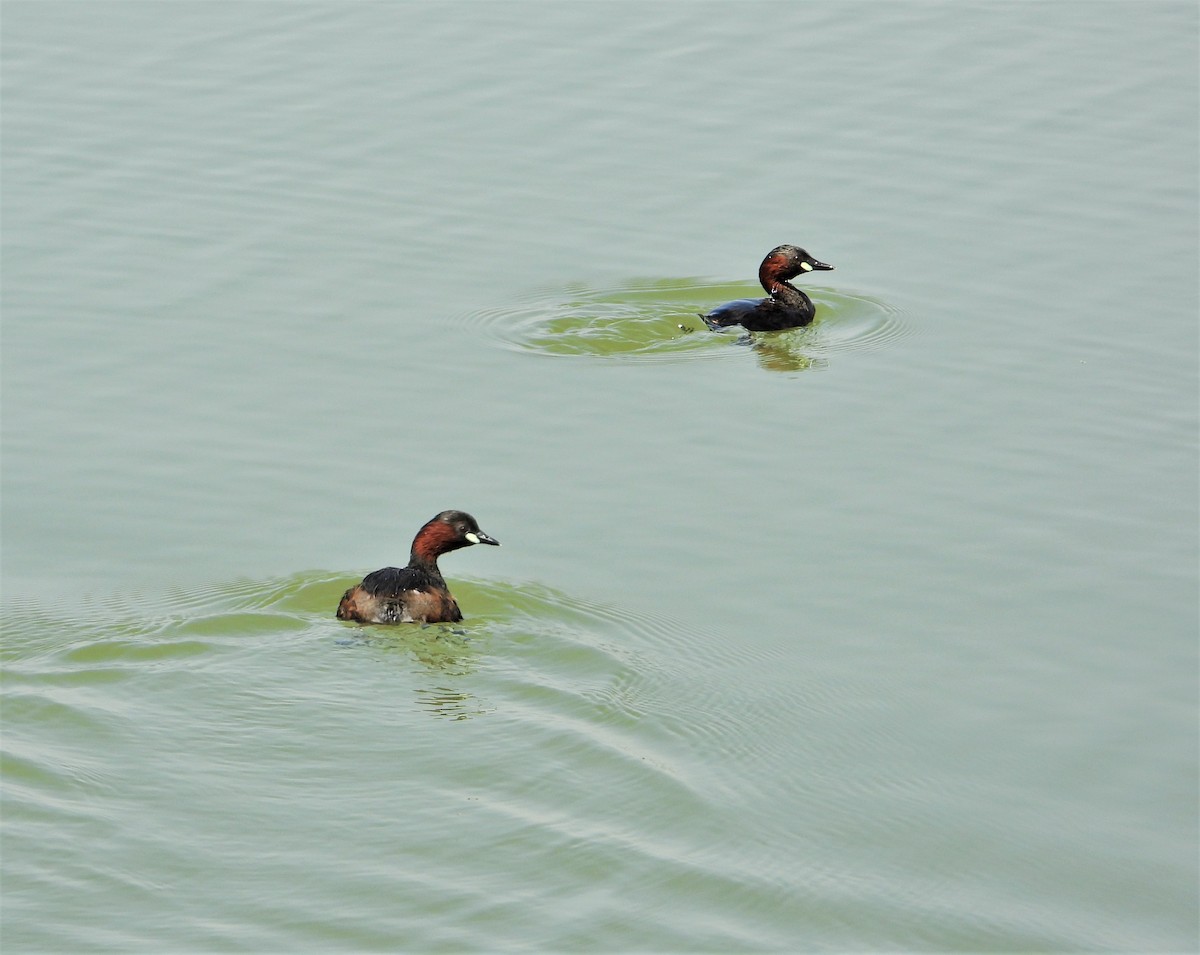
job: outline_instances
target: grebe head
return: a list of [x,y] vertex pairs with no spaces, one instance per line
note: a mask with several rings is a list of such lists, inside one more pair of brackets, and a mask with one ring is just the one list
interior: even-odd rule
[[760,282],[769,294],[778,286],[795,277],[814,270],[833,270],[833,266],[819,261],[803,249],[793,245],[781,245],[770,251],[760,266],[759,274]]
[[448,510],[440,513],[425,524],[418,532],[412,543],[412,556],[426,562],[434,562],[439,555],[464,547],[479,544],[499,545],[499,541],[483,532],[474,518],[468,513],[456,510]]

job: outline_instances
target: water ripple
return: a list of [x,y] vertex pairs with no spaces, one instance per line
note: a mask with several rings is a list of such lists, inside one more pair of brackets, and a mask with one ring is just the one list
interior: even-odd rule
[[839,352],[882,348],[911,333],[899,308],[863,293],[820,287],[807,289],[818,308],[818,320],[810,327],[778,333],[749,334],[736,327],[720,333],[710,332],[697,316],[726,300],[755,296],[755,289],[742,285],[720,285],[685,279],[635,280],[623,285],[597,289],[581,285],[539,290],[520,302],[479,311],[465,318],[466,323],[484,330],[505,348],[549,356],[636,361],[677,361],[738,358],[730,344],[750,345],[766,369],[793,370],[823,366]]

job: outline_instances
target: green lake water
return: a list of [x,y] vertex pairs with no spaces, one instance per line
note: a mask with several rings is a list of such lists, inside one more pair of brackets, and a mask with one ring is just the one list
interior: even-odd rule
[[[1198,932],[1198,539],[1200,12],[1194,3],[9,3],[0,8],[0,240],[3,466],[0,948],[5,952],[408,952],[1195,951]],[[468,509],[504,546],[456,551],[441,563],[466,619],[454,627],[356,627],[333,619],[340,593],[371,569],[404,562],[415,529],[442,508]],[[836,267],[802,280],[819,309],[812,327],[768,336],[708,332],[696,314],[755,292],[761,256],[791,242]]]

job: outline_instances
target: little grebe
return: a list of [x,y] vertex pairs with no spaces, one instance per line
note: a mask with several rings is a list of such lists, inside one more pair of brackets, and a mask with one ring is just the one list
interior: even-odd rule
[[833,270],[833,266],[818,261],[804,250],[792,245],[781,245],[767,254],[760,266],[758,279],[770,297],[762,299],[745,299],[733,301],[720,306],[705,315],[700,316],[711,329],[740,325],[749,331],[773,331],[808,325],[814,320],[815,307],[807,295],[789,283],[789,279],[814,270]]
[[444,553],[475,544],[499,545],[499,541],[484,533],[470,514],[455,510],[447,510],[440,513],[425,524],[414,537],[409,564],[405,568],[388,567],[368,574],[361,583],[346,591],[339,604],[336,615],[338,619],[382,624],[457,622],[462,620],[462,615],[437,565],[437,558]]

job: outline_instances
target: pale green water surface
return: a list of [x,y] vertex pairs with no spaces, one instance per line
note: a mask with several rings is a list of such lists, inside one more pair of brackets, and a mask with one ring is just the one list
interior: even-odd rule
[[[1193,951],[1197,946],[1197,344],[1198,20],[1195,3],[4,3],[2,8],[3,682],[0,948],[7,952]],[[461,550],[442,563],[467,619],[455,628],[357,628],[332,618],[340,592],[369,569],[403,561],[417,526],[444,507],[467,508],[504,547]],[[820,310],[813,328],[762,337],[707,332],[695,314],[754,291],[760,257],[779,242],[799,243],[837,270],[804,280]]]

